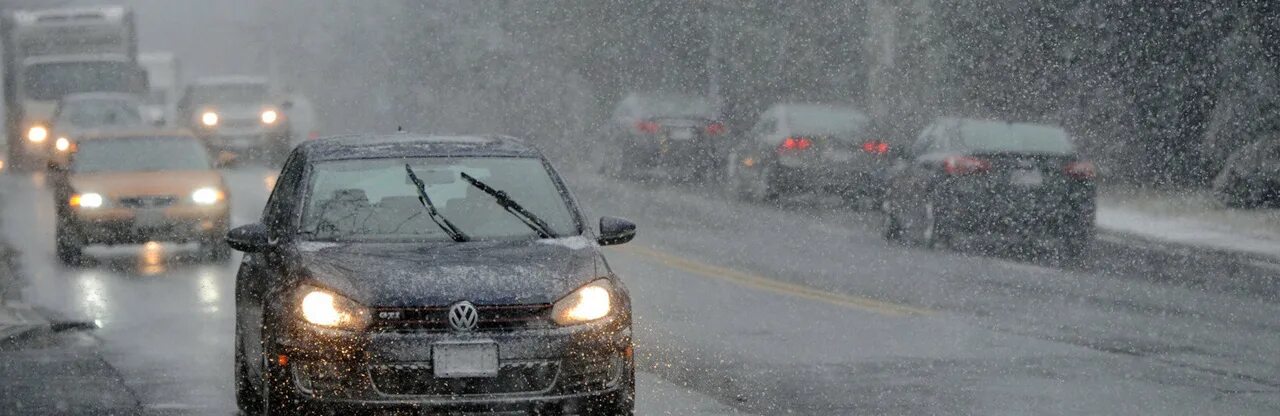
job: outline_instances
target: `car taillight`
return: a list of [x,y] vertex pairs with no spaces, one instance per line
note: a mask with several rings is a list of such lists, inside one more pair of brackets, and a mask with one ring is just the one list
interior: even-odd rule
[[1072,177],[1080,179],[1092,179],[1097,176],[1096,167],[1090,161],[1076,161],[1067,164],[1064,168],[1066,174]]
[[658,133],[660,129],[660,125],[654,121],[644,120],[645,121],[640,121],[635,124],[636,130],[642,133],[649,134],[654,134]]
[[963,175],[981,173],[988,171],[991,167],[990,162],[982,159],[966,156],[949,156],[944,159],[944,171],[950,175]]
[[805,150],[812,147],[812,142],[809,138],[801,137],[788,137],[783,140],[778,149],[780,152],[785,151],[790,151]]
[[864,152],[873,154],[882,155],[888,153],[890,147],[888,143],[883,141],[875,140],[870,140],[863,143],[862,148]]
[[717,122],[713,122],[706,126],[705,131],[707,135],[712,136],[717,136],[725,133],[727,130],[724,124]]

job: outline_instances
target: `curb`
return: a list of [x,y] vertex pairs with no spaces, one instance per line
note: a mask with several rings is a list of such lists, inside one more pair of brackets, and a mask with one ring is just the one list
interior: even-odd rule
[[1190,256],[1198,256],[1209,255],[1224,258],[1230,258],[1245,263],[1249,263],[1266,268],[1272,268],[1280,272],[1280,253],[1274,256],[1250,252],[1220,248],[1212,246],[1170,241],[1128,232],[1118,231],[1102,228],[1098,228],[1097,240],[1134,246],[1145,249],[1161,251],[1171,254]]

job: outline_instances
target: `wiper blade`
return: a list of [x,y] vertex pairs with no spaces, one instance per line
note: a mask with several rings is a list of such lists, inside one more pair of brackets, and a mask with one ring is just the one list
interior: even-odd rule
[[461,231],[446,218],[440,214],[431,200],[426,191],[424,182],[419,179],[408,163],[405,166],[408,178],[412,181],[416,188],[420,202],[427,211],[429,218],[452,238],[456,242],[464,242],[470,240],[468,236]]
[[492,188],[492,187],[462,171],[461,177],[473,186],[495,198],[496,202],[508,212],[520,219],[524,224],[536,232],[543,238],[557,238],[549,225],[542,219],[526,209],[514,200],[510,198],[506,192]]

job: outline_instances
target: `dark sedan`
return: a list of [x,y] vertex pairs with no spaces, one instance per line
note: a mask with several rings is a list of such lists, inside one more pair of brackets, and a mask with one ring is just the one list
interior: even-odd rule
[[705,179],[714,173],[719,165],[727,131],[717,110],[708,99],[698,96],[668,93],[629,94],[619,102],[601,137],[607,163],[604,167],[605,172],[620,177],[636,177],[651,174],[663,175],[676,180]]
[[885,176],[889,162],[890,143],[871,132],[868,117],[860,111],[843,105],[823,104],[778,104],[763,113],[744,141],[731,149],[726,166],[728,188],[735,196],[746,199],[766,199],[798,192],[817,191],[835,194],[851,198],[867,197],[877,201],[883,192]]
[[517,139],[502,137],[438,137],[401,134],[320,139],[299,145],[287,160],[260,222],[231,230],[227,241],[246,254],[237,277],[236,361],[237,401],[244,411],[288,414],[323,409],[394,409],[443,413],[499,411],[600,414],[631,414],[635,398],[630,299],[624,283],[613,273],[598,247],[630,241],[636,226],[620,218],[602,217],[597,234],[589,228],[557,173],[540,153]]
[[1095,171],[1094,165],[1079,155],[1066,132],[1054,126],[981,120],[947,118],[939,120],[928,126],[913,146],[905,151],[895,167],[884,205],[886,213],[886,237],[894,240],[906,238],[928,246],[948,242],[954,237],[992,237],[1026,243],[1039,243],[1045,240],[1056,240],[1063,258],[1077,257],[1093,240],[1096,208]]

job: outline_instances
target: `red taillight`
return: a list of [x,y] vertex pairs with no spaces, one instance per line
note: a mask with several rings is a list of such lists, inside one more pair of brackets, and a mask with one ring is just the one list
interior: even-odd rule
[[721,123],[717,122],[713,122],[706,126],[705,131],[707,135],[712,136],[717,136],[723,134],[727,131],[726,127]]
[[645,121],[640,121],[635,124],[636,130],[642,133],[649,134],[654,134],[658,133],[660,129],[660,125],[654,121],[644,120]]
[[779,151],[788,151],[805,150],[812,147],[812,142],[809,138],[801,137],[787,137],[779,146]]
[[990,162],[982,159],[966,156],[949,156],[944,159],[944,171],[950,175],[965,175],[985,172],[991,169]]
[[882,155],[888,153],[889,149],[889,145],[887,142],[875,140],[870,140],[863,143],[862,150],[867,153],[876,154]]
[[1096,167],[1090,161],[1076,161],[1067,164],[1064,169],[1067,175],[1080,179],[1092,179],[1097,176]]

